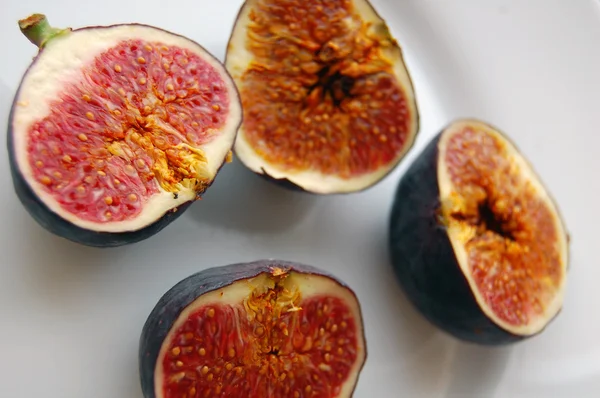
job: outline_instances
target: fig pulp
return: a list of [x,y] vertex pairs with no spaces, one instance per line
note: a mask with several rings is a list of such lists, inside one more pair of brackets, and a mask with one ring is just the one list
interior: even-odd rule
[[14,185],[19,198],[33,217],[51,232],[80,243],[96,246],[115,246],[139,241],[155,234],[175,219],[210,186],[220,168],[229,156],[241,119],[241,104],[233,81],[222,64],[198,44],[184,37],[150,26],[131,24],[61,30],[50,27],[44,15],[35,14],[19,23],[23,33],[41,49],[24,75],[15,98],[9,124],[8,145]]
[[313,1],[265,0],[247,0],[241,8],[228,46],[225,64],[238,86],[244,112],[244,119],[234,147],[237,156],[248,168],[260,175],[289,187],[322,194],[356,192],[372,186],[393,170],[412,146],[418,130],[418,112],[413,87],[399,46],[386,25],[367,0],[317,0]]
[[400,181],[393,206],[390,227],[390,248],[394,269],[409,299],[434,324],[458,338],[480,344],[504,344],[521,340],[540,333],[561,310],[567,280],[568,238],[556,205],[528,162],[506,135],[486,123],[475,120],[457,120],[434,138]]
[[310,266],[284,261],[265,260],[211,268],[186,278],[171,289],[162,297],[148,318],[141,335],[139,356],[141,383],[145,398],[237,397],[241,398],[310,397],[316,398],[351,397],[366,358],[366,345],[359,302],[350,288],[334,277]]

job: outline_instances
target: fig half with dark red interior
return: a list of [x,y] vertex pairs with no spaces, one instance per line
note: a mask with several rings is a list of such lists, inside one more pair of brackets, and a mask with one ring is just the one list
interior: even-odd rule
[[35,14],[19,22],[21,30],[40,50],[24,76],[14,100],[8,128],[8,149],[13,180],[18,197],[33,217],[51,232],[80,243],[95,246],[115,246],[135,242],[152,236],[170,223],[205,192],[230,154],[242,116],[241,105],[235,85],[222,63],[198,44],[182,36],[154,27],[137,24],[88,27],[74,30],[52,28],[44,15]]
[[145,398],[172,398],[227,397],[231,398],[306,397],[318,398],[351,397],[367,356],[362,317],[359,301],[351,289],[337,278],[311,266],[279,260],[262,260],[210,268],[184,279],[164,294],[149,316],[141,334],[139,353],[141,385]]
[[395,197],[390,222],[390,247],[393,266],[400,282],[409,299],[424,316],[437,326],[458,338],[475,343],[495,345],[519,341],[542,332],[561,310],[567,281],[568,257],[568,236],[556,204],[529,163],[504,133],[481,120],[456,120],[434,138],[401,179]]
[[322,194],[346,193],[364,190],[376,184],[395,168],[412,146],[419,129],[419,117],[414,90],[400,47],[385,22],[367,0],[318,0],[314,1],[264,0],[246,0],[239,13],[228,45],[225,64],[238,86],[244,112],[244,119],[234,147],[237,157],[253,172],[291,188]]

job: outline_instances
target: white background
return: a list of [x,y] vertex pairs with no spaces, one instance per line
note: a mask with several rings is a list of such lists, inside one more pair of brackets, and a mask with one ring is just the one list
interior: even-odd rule
[[[600,138],[600,13],[596,0],[374,0],[375,4],[404,48],[418,95],[422,124],[416,147],[398,170],[368,192],[348,196],[314,197],[282,190],[252,175],[237,163],[227,166],[204,198],[162,233],[144,242],[124,248],[104,250],[86,248],[55,237],[38,227],[22,208],[12,190],[6,151],[2,152],[0,210],[0,397],[95,398],[141,398],[137,369],[137,344],[141,327],[158,298],[180,279],[206,267],[267,257],[297,260],[327,269],[352,284],[363,305],[370,354],[356,391],[355,397],[591,398],[600,396],[600,266],[599,262]],[[390,207],[397,180],[431,136],[452,119],[463,116],[481,117],[508,132],[531,161],[558,202],[572,234],[571,272],[563,313],[541,336],[508,348],[493,349],[468,346],[451,339],[425,322],[409,305],[394,280],[387,257],[387,232]],[[62,27],[134,22],[149,23],[194,38],[221,58],[240,0],[127,1],[123,0],[81,1],[0,0],[0,41],[3,53],[0,64],[0,124],[5,127],[10,103],[22,74],[37,50],[18,31],[17,20],[33,12],[45,12],[53,25]]]

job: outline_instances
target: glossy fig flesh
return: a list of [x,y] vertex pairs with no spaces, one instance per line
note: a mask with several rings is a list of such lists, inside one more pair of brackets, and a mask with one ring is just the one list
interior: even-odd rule
[[139,358],[141,382],[145,398],[170,398],[227,397],[231,398],[308,397],[318,398],[351,397],[366,359],[366,347],[360,305],[351,289],[334,277],[310,266],[278,260],[263,260],[208,269],[182,280],[165,294],[150,314],[141,334]]
[[41,49],[24,75],[15,98],[9,122],[8,147],[14,184],[18,196],[31,215],[43,226],[57,235],[91,246],[115,246],[135,242],[152,236],[171,222],[209,187],[220,168],[230,155],[242,114],[240,101],[233,81],[222,64],[198,44],[184,37],[150,26],[131,24],[61,30],[50,27],[44,15],[36,14],[20,22],[21,31]]
[[434,138],[401,179],[397,191],[391,216],[390,247],[393,265],[399,280],[409,299],[424,316],[440,328],[460,339],[481,344],[497,345],[519,341],[542,332],[561,310],[567,279],[568,251],[568,235],[555,203],[530,165],[507,136],[488,124],[475,120],[457,120]]
[[367,0],[290,1],[286,0],[247,0],[241,8],[228,46],[225,64],[238,86],[244,112],[244,119],[234,147],[237,157],[252,171],[284,186],[319,194],[346,193],[364,190],[377,183],[396,167],[412,146],[419,128],[418,111],[413,87],[400,47],[383,20]]

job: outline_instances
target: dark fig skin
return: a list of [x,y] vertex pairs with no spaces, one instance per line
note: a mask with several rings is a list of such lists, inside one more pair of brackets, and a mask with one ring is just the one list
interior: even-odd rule
[[442,330],[458,339],[471,343],[494,346],[515,343],[532,336],[517,336],[501,328],[491,321],[480,308],[472,291],[459,265],[446,230],[438,218],[440,203],[437,169],[438,157],[438,144],[442,133],[438,133],[431,141],[408,169],[399,182],[392,208],[389,229],[389,247],[392,266],[399,282],[408,299],[427,320]]
[[317,195],[317,193],[310,192],[286,178],[275,178],[270,175],[262,168],[262,173],[253,173],[260,177],[264,180],[274,184],[282,188],[287,189],[294,192],[300,192],[304,193]]
[[[286,178],[276,178],[271,176],[262,168],[262,173],[252,172],[264,180],[277,186],[284,189],[295,192],[303,193],[316,196],[330,196],[334,195],[338,196],[355,194],[365,192],[373,188],[381,182],[382,182],[399,167],[402,161],[402,159],[400,162],[380,178],[374,181],[369,185],[361,189],[345,192],[321,193],[308,190]],[[412,145],[411,145],[408,151],[412,150]]]
[[40,201],[13,165],[13,159],[10,155],[11,171],[13,179],[13,185],[18,198],[35,221],[46,230],[56,235],[76,243],[92,247],[103,248],[119,247],[124,245],[136,243],[149,238],[156,234],[182,215],[193,202],[188,202],[168,212],[154,223],[142,229],[136,231],[119,233],[98,232],[82,228],[67,221],[52,211]]
[[[334,276],[312,266],[294,262],[271,259],[266,259],[245,263],[239,263],[209,268],[192,275],[177,283],[162,296],[148,317],[141,333],[139,344],[139,371],[142,391],[144,398],[156,398],[154,387],[154,373],[161,347],[172,326],[186,307],[202,295],[228,286],[238,281],[253,278],[261,274],[271,273],[275,267],[284,271],[322,276],[329,278],[356,296],[349,286]],[[364,337],[364,326],[361,320],[357,320],[357,326],[361,327]],[[367,358],[367,349],[365,341],[365,360],[363,366]]]
[[[8,120],[7,147],[9,158],[9,164],[15,192],[19,200],[34,220],[47,231],[60,237],[82,245],[99,248],[112,248],[137,243],[147,239],[157,234],[181,216],[195,201],[189,201],[169,210],[160,218],[153,223],[141,229],[133,231],[113,233],[96,231],[79,227],[61,217],[46,206],[35,194],[19,170],[15,156],[12,121],[17,105],[21,86],[31,68],[35,65],[44,49],[42,47],[23,75],[17,91],[15,95]],[[227,163],[225,158],[209,184],[205,186],[202,192],[197,192],[196,198],[200,199],[204,193],[212,184],[223,166]],[[85,29],[108,29],[122,25],[117,24],[104,26],[92,26],[76,29],[69,29],[72,34]],[[175,36],[184,37],[174,33],[152,26],[153,28]],[[143,24],[131,23],[130,26],[149,26]],[[216,60],[212,54],[206,52],[206,56],[212,57]],[[237,130],[243,121],[240,120],[235,130]],[[205,50],[200,44],[193,42],[197,46]],[[230,77],[228,71],[224,70],[225,74]],[[239,102],[239,96],[236,88],[236,95]],[[235,142],[235,138],[231,144]]]

